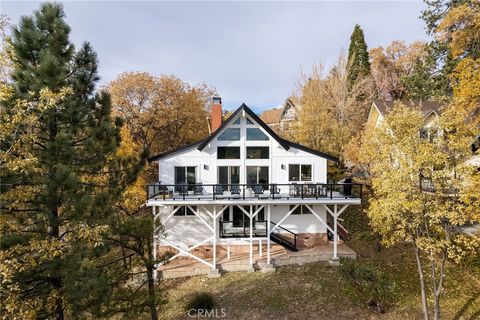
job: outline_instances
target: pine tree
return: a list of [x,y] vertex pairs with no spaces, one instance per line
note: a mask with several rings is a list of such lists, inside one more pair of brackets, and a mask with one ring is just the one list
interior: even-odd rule
[[402,79],[402,81],[405,85],[406,97],[410,100],[419,102],[429,100],[432,96],[434,92],[433,85],[434,85],[431,74],[432,68],[433,68],[429,60],[423,61],[421,59],[417,58],[410,74]]
[[369,55],[366,44],[363,31],[360,26],[356,24],[353,32],[350,39],[350,43],[348,53],[348,75],[349,87],[351,88],[355,82],[359,77],[369,75],[370,73],[370,66]]
[[449,77],[451,76],[460,60],[461,59],[453,57],[449,43],[451,42],[451,33],[458,29],[455,25],[448,28],[449,30],[446,35],[441,40],[438,36],[438,29],[445,17],[451,10],[466,3],[474,4],[476,1],[460,0],[424,0],[427,5],[427,9],[422,12],[421,18],[425,21],[427,33],[432,36],[432,40],[429,44],[429,54],[431,59],[435,61],[436,67],[431,74],[431,78],[434,86],[433,88],[435,96],[451,97],[453,94],[453,89]]
[[[13,65],[12,72],[11,97],[2,100],[1,110],[7,119],[19,120],[16,128],[2,127],[2,150],[8,157],[2,160],[1,172],[2,228],[0,259],[2,313],[6,318],[41,319],[60,319],[78,317],[86,313],[94,313],[108,297],[111,288],[107,275],[98,267],[97,260],[105,251],[103,235],[110,230],[106,222],[112,213],[112,205],[140,169],[132,157],[119,158],[116,154],[120,141],[121,119],[112,119],[110,97],[106,92],[95,93],[95,85],[98,80],[96,54],[87,42],[77,50],[69,40],[70,28],[65,21],[65,15],[61,4],[45,3],[31,16],[22,17],[18,26],[13,29],[12,42]],[[36,119],[28,122],[23,121],[22,112],[26,119]]]

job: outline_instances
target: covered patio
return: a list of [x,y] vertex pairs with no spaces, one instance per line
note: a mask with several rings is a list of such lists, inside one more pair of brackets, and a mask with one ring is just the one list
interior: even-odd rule
[[[267,264],[267,258],[265,254],[265,245],[260,246],[256,244],[253,249],[254,270],[265,272],[273,271],[271,266],[276,267],[293,264],[300,264],[323,261],[330,261],[333,254],[333,242],[308,248],[303,248],[296,252],[292,252],[279,245],[275,244],[271,246],[270,254],[271,263]],[[200,275],[207,275],[211,272],[211,267],[188,256],[181,256],[171,261],[158,267],[158,276],[162,278],[176,278]],[[250,266],[250,254],[248,251],[227,253],[227,251],[217,248],[216,252],[217,258],[217,267],[222,272],[247,271],[253,271]],[[356,253],[344,243],[338,243],[337,248],[339,257],[343,257],[356,258]],[[213,258],[205,258],[209,263],[213,263]]]

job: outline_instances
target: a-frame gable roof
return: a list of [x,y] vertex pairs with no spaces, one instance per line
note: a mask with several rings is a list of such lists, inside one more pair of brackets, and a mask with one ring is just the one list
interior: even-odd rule
[[281,138],[262,120],[244,103],[227,119],[227,120],[223,122],[221,126],[214,132],[204,141],[199,145],[198,150],[203,150],[223,129],[227,126],[244,110],[252,119],[255,122],[259,125],[274,139],[287,151],[290,147],[289,143]]
[[292,147],[324,158],[334,162],[339,162],[338,158],[333,156],[290,141],[284,139],[279,136],[254,113],[249,107],[244,104],[242,104],[239,108],[232,113],[228,119],[224,121],[220,127],[213,133],[209,137],[185,146],[153,156],[148,159],[149,162],[156,161],[162,158],[187,149],[197,147],[198,150],[202,150],[227,126],[244,110],[249,115],[251,119],[259,125],[274,139],[286,150],[288,150]]

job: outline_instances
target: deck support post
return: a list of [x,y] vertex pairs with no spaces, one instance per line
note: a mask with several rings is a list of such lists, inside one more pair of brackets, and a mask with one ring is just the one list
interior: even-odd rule
[[337,219],[338,215],[337,204],[335,204],[334,207],[334,213],[333,217],[334,221],[334,234],[333,238],[334,238],[333,258],[334,260],[338,260],[338,256],[337,247],[338,242],[337,225]]
[[217,268],[216,251],[216,241],[217,237],[216,235],[217,225],[216,220],[217,222],[217,213],[216,211],[217,209],[215,205],[213,206],[212,223],[213,223],[212,228],[213,235],[212,236],[212,246],[213,244],[212,253],[213,254],[212,261],[212,269],[208,275],[209,278],[215,278],[220,277],[220,272]]
[[250,207],[249,212],[250,212],[249,216],[250,230],[250,235],[249,233],[250,238],[249,263],[249,272],[250,272],[254,271],[253,264],[253,211],[253,207],[251,204]]
[[230,260],[230,241],[227,241],[227,259]]
[[262,241],[263,240],[259,239],[259,257],[262,257]]
[[270,232],[271,234],[270,228],[271,222],[270,224],[271,214],[271,205],[268,205],[267,208],[267,264],[270,265],[271,261],[271,247]]
[[157,236],[156,227],[156,206],[152,206],[153,222],[153,228],[154,232],[153,233],[153,251],[154,269],[153,278],[155,282],[157,279],[157,262],[156,264],[157,256],[157,251],[156,240]]
[[213,232],[213,246],[212,250],[213,254],[213,268],[211,269],[215,270],[216,268],[216,206],[213,206],[213,224],[212,228]]

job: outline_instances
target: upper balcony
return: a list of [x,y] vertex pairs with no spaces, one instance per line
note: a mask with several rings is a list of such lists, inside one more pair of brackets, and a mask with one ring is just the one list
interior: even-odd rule
[[288,203],[343,203],[360,204],[362,196],[362,185],[355,183],[315,183],[265,184],[180,184],[172,185],[157,183],[152,183],[147,186],[147,195],[149,203],[158,201],[162,204],[187,204],[205,203],[203,204],[214,203],[225,204],[234,202],[237,203],[267,203],[271,202],[275,204]]

